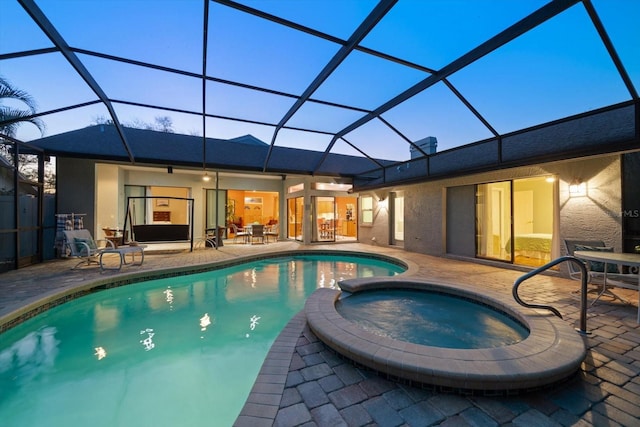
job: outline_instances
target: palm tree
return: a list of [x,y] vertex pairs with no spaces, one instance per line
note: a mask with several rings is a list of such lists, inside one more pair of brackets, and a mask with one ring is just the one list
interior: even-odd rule
[[[36,101],[26,92],[18,89],[12,86],[8,80],[0,76],[0,157],[4,158],[7,162],[15,167],[13,155],[13,142],[3,143],[8,140],[2,136],[15,138],[19,126],[23,123],[27,122],[36,126],[43,136],[45,129],[45,124],[41,119],[32,116],[36,113]],[[21,175],[25,176],[34,181],[37,181],[37,168],[35,174],[29,166],[33,161],[30,157],[20,154],[18,160],[18,169]],[[13,106],[3,105],[5,100],[9,100],[14,105],[18,105],[22,104],[27,107],[26,109]]]
[[[36,126],[40,131],[44,135],[45,126],[44,122],[38,118],[32,117],[36,112],[36,101],[26,92],[13,87],[9,81],[0,76],[0,133],[11,137],[15,137],[18,128],[21,123],[28,122]],[[22,109],[1,104],[5,100],[9,100],[18,101],[26,106],[28,109]]]

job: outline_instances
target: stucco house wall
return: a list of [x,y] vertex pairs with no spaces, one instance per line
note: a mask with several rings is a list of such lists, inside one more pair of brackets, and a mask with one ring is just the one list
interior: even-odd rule
[[[556,255],[565,254],[565,249],[561,239],[568,238],[599,239],[618,251],[622,251],[621,196],[621,163],[619,154],[556,162],[484,173],[394,188],[394,192],[404,190],[405,230],[404,248],[409,251],[441,256],[448,254],[446,234],[447,202],[446,194],[448,188],[537,176],[553,176],[557,179],[556,194],[558,213],[554,230],[557,235]],[[360,227],[361,243],[380,244],[388,242],[389,228],[389,214],[377,214],[371,227]],[[576,178],[587,184],[587,195],[582,197],[570,197],[568,187]],[[456,226],[463,227],[467,230],[474,230],[475,212],[464,212],[456,216],[458,222]],[[374,201],[384,197],[381,191],[366,193],[374,196]],[[376,208],[379,212],[385,209],[379,201]],[[463,209],[469,210],[468,202]],[[459,255],[468,256],[468,251]],[[455,205],[448,208],[456,209]]]

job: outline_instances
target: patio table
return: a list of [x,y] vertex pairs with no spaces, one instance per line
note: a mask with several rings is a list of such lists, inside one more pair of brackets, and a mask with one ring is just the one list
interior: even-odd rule
[[640,323],[640,254],[628,253],[621,253],[598,251],[575,251],[574,256],[580,259],[605,263],[604,264],[604,282],[603,286],[606,290],[607,282],[607,264],[616,264],[625,266],[634,267],[637,269],[638,282],[636,285],[630,284],[626,284],[623,282],[615,281],[615,286],[634,290],[638,291],[638,307],[637,322]]

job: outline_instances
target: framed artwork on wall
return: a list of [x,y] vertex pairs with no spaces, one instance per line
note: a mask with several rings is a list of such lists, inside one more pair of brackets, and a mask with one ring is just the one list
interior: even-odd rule
[[263,201],[263,198],[261,197],[245,197],[244,203],[247,204],[258,204],[262,205]]

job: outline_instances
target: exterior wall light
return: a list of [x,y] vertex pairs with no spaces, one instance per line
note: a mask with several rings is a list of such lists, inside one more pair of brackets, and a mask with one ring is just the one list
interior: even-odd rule
[[569,185],[569,196],[572,197],[577,197],[586,196],[587,194],[587,188],[586,183],[578,179],[574,179]]

